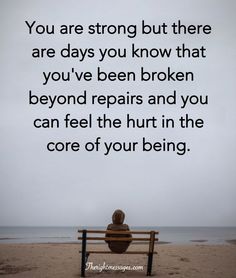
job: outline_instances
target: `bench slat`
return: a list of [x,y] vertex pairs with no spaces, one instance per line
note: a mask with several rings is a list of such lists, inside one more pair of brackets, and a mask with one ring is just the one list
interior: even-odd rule
[[[150,252],[144,251],[127,251],[123,253],[119,254],[120,253],[116,253],[109,251],[86,251],[86,253],[93,254],[114,254],[118,255],[125,254],[143,254],[148,255],[149,253]],[[155,252],[154,250],[153,254],[157,254],[156,250]],[[79,253],[82,253],[82,251],[79,251]]]
[[[117,237],[87,237],[86,240],[95,240],[112,241],[150,241],[150,238],[131,238],[119,237],[121,238]],[[83,239],[82,237],[78,237],[78,240],[82,240]],[[155,241],[158,241],[158,238],[155,238]]]
[[[130,231],[120,231],[104,230],[87,230],[85,229],[87,233],[95,233],[110,234],[114,234],[114,232],[118,234],[145,234],[150,235],[151,231],[132,231],[134,230]],[[82,233],[84,231],[82,230],[78,230],[78,233]],[[153,231],[155,234],[159,234],[159,232],[157,231]]]

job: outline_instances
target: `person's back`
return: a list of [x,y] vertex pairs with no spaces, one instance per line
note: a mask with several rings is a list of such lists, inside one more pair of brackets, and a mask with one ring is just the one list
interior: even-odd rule
[[[116,231],[129,231],[129,227],[127,224],[123,224],[125,216],[124,212],[121,210],[117,210],[113,213],[112,220],[113,223],[112,223],[108,225],[107,230]],[[106,241],[111,251],[117,253],[122,253],[126,251],[130,244],[130,241]],[[129,237],[127,238],[133,237],[129,234],[124,235],[120,234],[117,234],[113,233],[115,234],[106,234],[106,237]]]

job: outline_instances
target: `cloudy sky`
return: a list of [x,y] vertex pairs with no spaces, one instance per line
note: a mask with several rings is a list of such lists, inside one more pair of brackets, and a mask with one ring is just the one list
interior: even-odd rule
[[[31,1],[3,0],[0,4],[0,31],[1,35],[0,54],[1,65],[0,72],[1,89],[0,98],[0,225],[107,225],[114,209],[121,208],[126,212],[126,220],[130,225],[181,226],[203,225],[208,226],[236,226],[236,197],[235,144],[236,140],[235,77],[236,72],[235,59],[236,36],[235,31],[235,1],[231,0],[129,1],[125,0],[117,1]],[[43,105],[31,106],[27,103],[29,90],[38,95],[80,94],[86,89],[88,94],[121,95],[128,91],[133,94],[141,94],[144,98],[151,94],[172,94],[174,89],[181,95],[209,95],[209,105],[188,105],[185,110],[175,106],[162,105],[156,106],[114,106],[107,110],[103,105],[71,106],[56,105],[52,110]],[[85,117],[91,112],[95,117],[107,113],[110,117],[124,119],[128,112],[134,117],[155,117],[160,118],[162,114],[175,119],[187,113],[194,118],[203,118],[205,122],[204,129],[135,129],[80,129],[35,129],[32,124],[34,118],[62,118],[68,113],[75,118]],[[47,35],[29,34],[25,21],[44,25],[79,24],[86,26],[99,22],[103,24],[134,24],[139,26],[143,18],[149,25],[158,25],[164,22],[169,25],[180,20],[185,24],[210,24],[213,32],[209,35],[151,35],[145,37],[138,34],[133,40],[124,35]],[[30,56],[33,47],[63,49],[69,42],[76,48],[129,48],[132,43],[140,47],[152,48],[175,47],[184,43],[190,47],[206,46],[208,58],[190,59],[167,58],[131,59],[107,59],[102,63],[96,58],[86,59],[81,63],[78,58],[69,59],[57,58],[34,59]],[[193,71],[195,75],[195,82],[106,82],[100,83],[96,81],[48,82],[47,86],[43,85],[42,71],[70,71],[72,67],[79,71],[90,71],[94,73],[99,66],[106,71],[138,71],[141,66],[150,71],[164,71],[169,66],[176,71]],[[105,141],[141,141],[144,136],[152,142],[167,140],[178,142],[186,141],[191,150],[181,157],[174,152],[154,152],[144,153],[139,149],[133,153],[113,152],[107,157],[101,152],[48,152],[45,145],[50,141],[76,141],[82,144],[100,137]]]

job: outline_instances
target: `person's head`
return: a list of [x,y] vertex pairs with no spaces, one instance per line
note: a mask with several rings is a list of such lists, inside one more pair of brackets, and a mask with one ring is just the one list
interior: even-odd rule
[[125,217],[125,215],[123,211],[119,209],[115,210],[112,216],[112,218],[113,224],[123,224]]

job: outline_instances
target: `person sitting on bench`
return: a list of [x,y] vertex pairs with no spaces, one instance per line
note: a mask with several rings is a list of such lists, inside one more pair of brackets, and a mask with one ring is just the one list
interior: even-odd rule
[[[126,224],[122,224],[124,223],[125,215],[123,211],[119,209],[117,210],[115,210],[112,216],[112,223],[107,226],[107,230],[116,231],[128,231],[130,230],[128,225]],[[128,248],[131,242],[132,241],[112,241],[106,240],[106,243],[108,243],[108,246],[111,251],[115,253],[124,253]],[[125,235],[119,234],[112,234],[108,233],[104,236],[107,237],[127,237],[129,238],[133,236],[130,234],[123,234]]]

